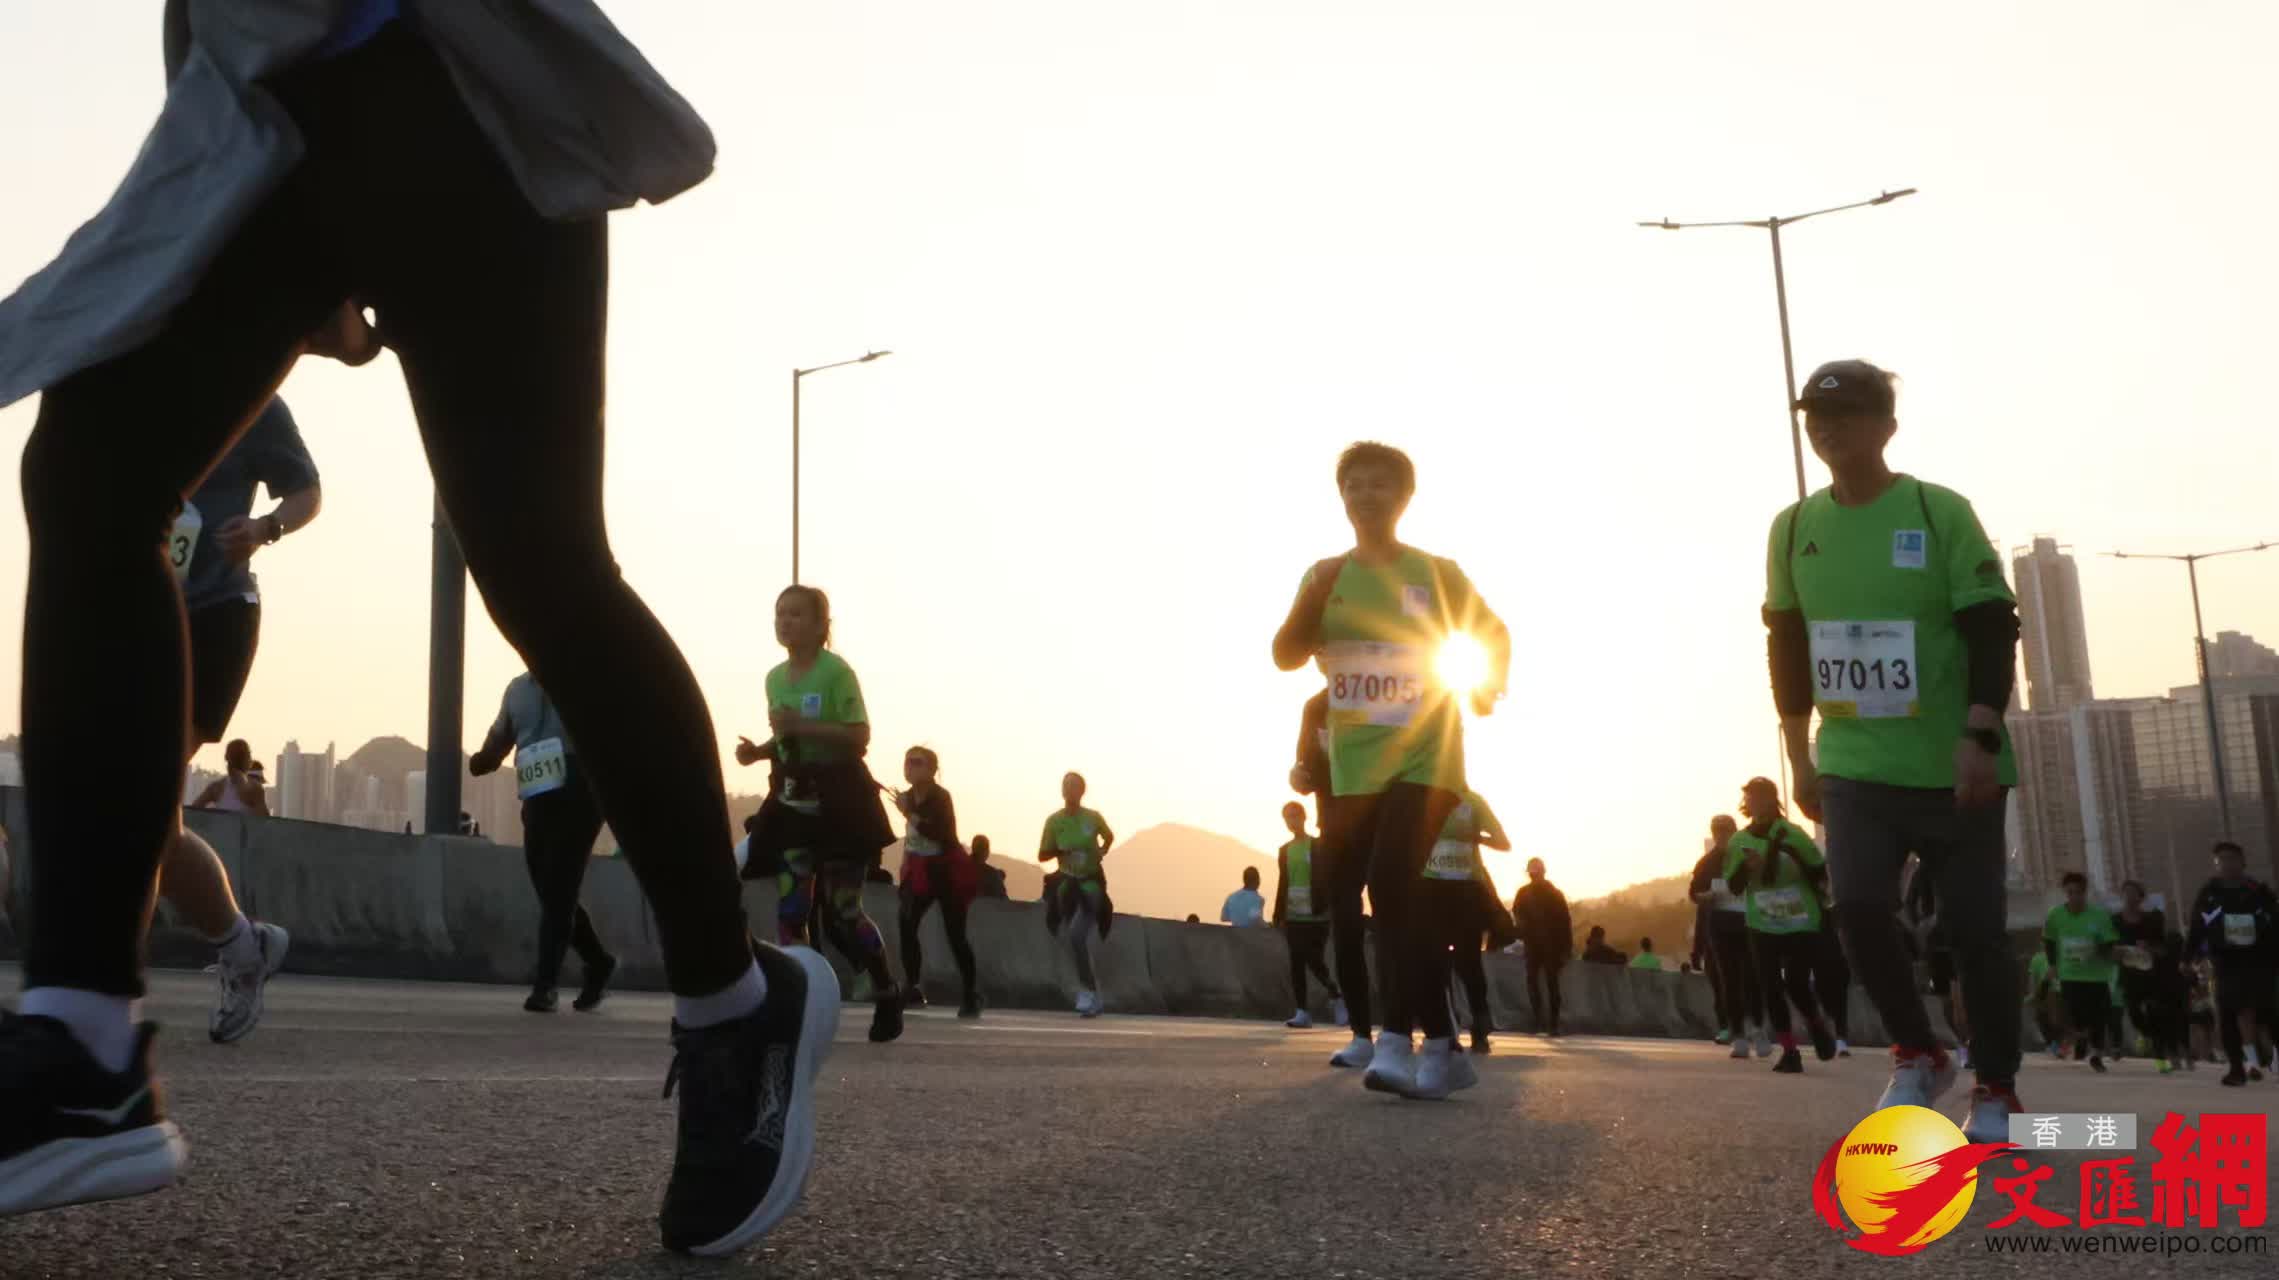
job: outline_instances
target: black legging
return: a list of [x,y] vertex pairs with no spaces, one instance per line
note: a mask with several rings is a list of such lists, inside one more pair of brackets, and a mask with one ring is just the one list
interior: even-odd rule
[[1452,1039],[1455,1029],[1446,993],[1450,971],[1448,951],[1453,929],[1476,922],[1475,889],[1470,881],[1433,881],[1422,876],[1432,845],[1461,798],[1452,792],[1419,784],[1394,782],[1378,795],[1340,798],[1339,805],[1351,807],[1342,818],[1341,860],[1367,853],[1367,885],[1376,921],[1376,950],[1386,1029],[1398,1034],[1421,1029],[1428,1039]]
[[655,913],[669,985],[679,995],[712,994],[753,964],[731,849],[715,736],[700,688],[665,631],[620,576],[604,529],[602,480],[607,256],[606,220],[548,221],[533,209],[460,99],[449,72],[423,42],[398,23],[353,53],[286,72],[268,84],[302,130],[306,155],[238,229],[149,342],[48,388],[22,459],[22,485],[30,548],[23,665],[23,757],[37,893],[30,906],[24,982],[140,996],[143,912],[179,807],[187,719],[183,605],[159,546],[182,497],[233,444],[289,371],[304,339],[351,297],[374,306],[403,370],[440,499],[493,619],[555,703]]
[[1852,983],[1852,974],[1837,930],[1825,927],[1815,935],[1820,941],[1813,965],[1813,987],[1816,998],[1831,1024],[1838,1039],[1849,1041],[1849,994]]
[[1531,943],[1527,949],[1525,964],[1531,1012],[1536,1030],[1542,1032],[1556,1033],[1559,1028],[1561,1009],[1561,979],[1568,956],[1562,952],[1553,953],[1547,947],[1540,956],[1536,947]]
[[2121,985],[2126,1013],[2138,1032],[2150,1041],[2155,1057],[2172,1061],[2188,1056],[2183,1011],[2169,1000],[2161,977],[2158,973],[2124,969],[2121,975]]
[[1819,932],[1776,934],[1751,930],[1750,940],[1769,1023],[1776,1033],[1785,1036],[1792,1032],[1791,1005],[1809,1028],[1821,1020],[1821,1011],[1813,991],[1813,968],[1820,949]]
[[1472,1033],[1478,1036],[1487,1036],[1494,1027],[1482,949],[1482,931],[1468,928],[1458,939],[1451,952],[1451,964],[1466,993]]
[[565,784],[557,790],[528,798],[522,802],[526,864],[541,907],[535,989],[555,988],[566,949],[574,946],[589,979],[609,957],[579,899],[582,883],[603,818],[599,802],[573,761]]
[[1349,856],[1345,851],[1351,845],[1343,828],[1345,814],[1356,806],[1352,801],[1323,796],[1320,803],[1322,834],[1314,848],[1314,867],[1317,878],[1326,881],[1330,904],[1332,957],[1337,981],[1347,1005],[1349,1026],[1355,1037],[1368,1038],[1375,1023],[1371,973],[1368,967],[1362,897],[1367,881],[1367,849]]
[[2106,1045],[2109,1017],[2112,1010],[2109,987],[2105,981],[2063,981],[2061,991],[2072,1033],[2081,1041],[2086,1043],[2091,1054],[2100,1056]]
[[1764,1026],[1766,1015],[1764,989],[1750,945],[1751,934],[1747,926],[1744,912],[1711,910],[1710,914],[1710,944],[1717,968],[1718,984],[1722,991],[1726,1029],[1735,1040],[1744,1037],[1751,1026]]
[[1289,957],[1289,971],[1295,1010],[1305,1010],[1308,1002],[1307,974],[1309,969],[1334,1001],[1341,998],[1339,986],[1324,966],[1323,954],[1330,937],[1330,925],[1319,921],[1287,921],[1282,926]]
[[969,1002],[976,996],[976,973],[974,956],[967,934],[968,904],[954,895],[916,895],[906,888],[901,891],[899,933],[903,965],[908,985],[914,988],[921,987],[922,955],[919,927],[928,909],[939,902],[948,943],[960,976],[964,998]]

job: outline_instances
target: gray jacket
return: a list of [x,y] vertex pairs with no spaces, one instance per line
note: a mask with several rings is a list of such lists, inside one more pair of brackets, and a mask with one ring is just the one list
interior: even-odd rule
[[[129,171],[105,207],[70,237],[58,258],[0,303],[0,408],[147,341],[189,293],[236,230],[302,157],[303,139],[282,106],[256,82],[319,46],[347,0],[168,0],[163,18],[167,100]],[[708,127],[589,0],[402,0],[442,59],[466,104],[534,207],[550,219],[579,218],[677,195],[710,174],[716,150]]]

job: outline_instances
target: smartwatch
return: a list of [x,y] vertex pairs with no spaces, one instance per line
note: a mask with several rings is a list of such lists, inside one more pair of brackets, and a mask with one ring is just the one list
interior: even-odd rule
[[1989,755],[2000,756],[2003,744],[2001,734],[1994,729],[1966,729],[1962,736],[1967,739],[1974,742]]

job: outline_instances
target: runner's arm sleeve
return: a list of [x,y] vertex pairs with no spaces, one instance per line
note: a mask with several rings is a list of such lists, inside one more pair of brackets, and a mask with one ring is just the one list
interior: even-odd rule
[[1282,922],[1286,910],[1288,882],[1288,846],[1284,845],[1277,853],[1277,885],[1273,903],[1272,918],[1273,922],[1278,924]]
[[1767,631],[1767,655],[1770,680],[1777,713],[1783,717],[1808,715],[1813,710],[1813,678],[1805,618],[1800,609],[1775,610],[1767,606],[1762,615]]
[[2021,629],[2016,604],[2006,600],[1986,600],[1956,611],[1954,618],[1965,645],[1969,705],[1987,706],[2001,712],[2008,708],[2015,682],[2016,650]]

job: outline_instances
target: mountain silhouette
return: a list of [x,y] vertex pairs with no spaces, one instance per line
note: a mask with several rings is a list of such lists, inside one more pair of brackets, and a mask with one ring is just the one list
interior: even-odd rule
[[1121,839],[1104,864],[1117,911],[1175,919],[1194,913],[1207,922],[1217,922],[1226,895],[1241,887],[1244,867],[1259,868],[1262,892],[1271,904],[1276,888],[1275,856],[1223,834],[1179,824],[1160,824]]

